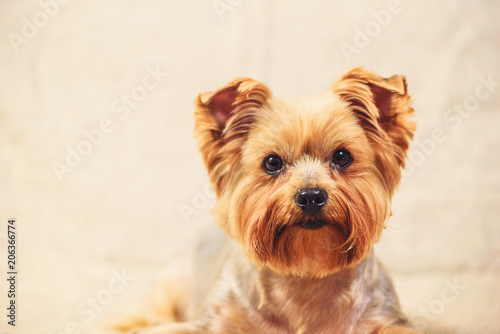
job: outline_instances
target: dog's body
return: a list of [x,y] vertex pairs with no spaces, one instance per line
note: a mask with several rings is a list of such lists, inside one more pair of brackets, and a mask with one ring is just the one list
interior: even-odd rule
[[249,79],[237,79],[215,92],[200,94],[196,102],[195,127],[200,149],[217,197],[214,213],[218,224],[225,230],[226,236],[211,232],[195,249],[190,259],[181,261],[165,284],[165,290],[156,296],[165,302],[159,311],[168,323],[143,329],[139,333],[384,333],[417,333],[406,327],[407,321],[400,311],[396,295],[387,274],[374,258],[371,248],[377,242],[390,214],[391,199],[400,178],[410,140],[413,136],[414,124],[407,119],[413,113],[404,77],[394,76],[386,79],[357,67],[336,82],[330,92],[312,98],[296,100],[277,100],[265,84]]
[[[139,332],[144,333],[300,333],[377,333],[379,329],[389,325],[402,325],[406,323],[406,319],[399,310],[398,301],[390,280],[385,271],[371,254],[356,267],[321,279],[290,276],[285,277],[278,275],[270,270],[260,270],[247,260],[240,245],[226,236],[220,229],[210,230],[203,232],[204,236],[189,253],[178,256],[160,286],[158,298],[155,307],[159,319],[163,319],[157,325]],[[192,325],[182,324],[188,320]]]

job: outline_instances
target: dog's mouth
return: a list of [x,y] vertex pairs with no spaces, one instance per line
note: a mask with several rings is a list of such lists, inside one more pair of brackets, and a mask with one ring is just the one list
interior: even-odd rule
[[306,221],[301,221],[297,224],[301,227],[305,229],[314,230],[318,229],[326,225],[326,222],[325,222],[321,220],[308,220]]

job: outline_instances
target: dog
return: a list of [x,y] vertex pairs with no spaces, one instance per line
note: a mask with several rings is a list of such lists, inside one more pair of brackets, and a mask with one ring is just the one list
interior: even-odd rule
[[373,255],[372,246],[378,241],[391,213],[391,200],[400,180],[408,149],[415,130],[415,124],[410,119],[414,112],[404,76],[396,75],[385,78],[359,67],[350,70],[334,83],[330,90],[317,96],[298,99],[278,99],[266,84],[249,78],[238,78],[214,92],[200,94],[195,101],[195,131],[201,154],[217,199],[213,214],[219,227],[203,231],[204,239],[185,247],[186,258],[178,258],[161,290],[156,293],[156,313],[164,320],[155,320],[152,315],[136,319],[120,329],[134,333],[146,334],[155,333],[213,334],[218,333],[302,333],[339,333],[343,334],[368,333],[415,333],[402,313],[390,277]]

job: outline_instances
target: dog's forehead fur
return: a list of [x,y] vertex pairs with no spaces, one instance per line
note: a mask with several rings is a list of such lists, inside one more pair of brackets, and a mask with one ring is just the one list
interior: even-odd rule
[[272,154],[277,154],[289,163],[293,163],[304,155],[312,156],[322,161],[330,159],[334,150],[338,148],[348,148],[356,152],[356,148],[364,148],[369,147],[367,138],[355,115],[351,111],[348,104],[332,93],[325,93],[320,95],[295,99],[288,99],[270,98],[267,104],[255,113],[255,125],[250,132],[244,150],[249,154],[243,154],[243,158],[250,156],[254,157],[258,156],[263,157]]

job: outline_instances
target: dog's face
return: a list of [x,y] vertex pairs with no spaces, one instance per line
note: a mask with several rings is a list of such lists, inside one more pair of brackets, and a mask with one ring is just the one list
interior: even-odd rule
[[406,119],[414,112],[410,106],[404,77],[396,76],[384,79],[373,73],[357,68],[347,73],[334,84],[330,92],[314,97],[296,100],[281,100],[273,97],[270,90],[265,84],[249,79],[237,79],[215,92],[200,94],[196,103],[195,120],[200,149],[218,198],[215,212],[218,222],[230,235],[241,243],[249,259],[259,267],[266,267],[281,274],[320,277],[355,265],[365,257],[378,239],[390,213],[391,197],[399,181],[409,141],[413,137],[414,124]]

